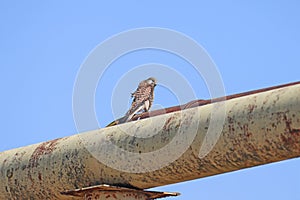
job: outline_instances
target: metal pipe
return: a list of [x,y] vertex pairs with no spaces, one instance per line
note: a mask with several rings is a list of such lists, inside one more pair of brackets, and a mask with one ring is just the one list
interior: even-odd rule
[[[129,188],[143,189],[185,181],[283,160],[300,157],[300,84],[297,84],[281,88],[187,109],[119,125],[32,145],[11,150],[0,153],[0,199],[81,199],[77,197],[65,196],[64,191],[103,184],[107,184]],[[221,131],[216,130],[221,126]]]

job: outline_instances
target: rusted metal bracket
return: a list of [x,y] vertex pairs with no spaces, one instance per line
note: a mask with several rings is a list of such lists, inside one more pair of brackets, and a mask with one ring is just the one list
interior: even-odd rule
[[180,194],[181,193],[173,192],[164,192],[150,191],[120,187],[108,185],[106,184],[101,184],[103,185],[99,185],[72,190],[61,192],[61,194],[76,197],[80,197],[85,200],[108,200],[112,199],[114,200],[118,199],[123,200],[149,200],[167,197],[174,196],[179,196]]

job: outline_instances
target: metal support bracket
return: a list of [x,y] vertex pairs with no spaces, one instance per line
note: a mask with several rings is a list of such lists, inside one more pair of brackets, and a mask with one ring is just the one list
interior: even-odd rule
[[112,199],[117,200],[149,200],[167,197],[174,196],[179,196],[180,194],[181,193],[173,192],[166,192],[148,191],[144,190],[121,187],[114,186],[103,184],[104,185],[99,185],[87,187],[79,189],[72,190],[61,192],[61,194],[76,197],[80,197],[84,200],[108,200]]

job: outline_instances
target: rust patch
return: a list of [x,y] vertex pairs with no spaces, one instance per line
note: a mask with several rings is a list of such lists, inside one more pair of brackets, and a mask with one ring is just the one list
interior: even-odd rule
[[[176,120],[178,117],[179,119],[180,114],[175,114],[168,118],[164,124],[163,128],[161,129],[164,131],[168,132],[171,130],[169,130],[173,123],[177,123]],[[177,126],[174,127],[178,128]],[[181,122],[181,119],[180,120]]]
[[250,113],[252,113],[256,106],[257,105],[252,104],[248,105],[249,114]]
[[298,134],[300,131],[300,129],[296,129],[292,128],[292,119],[287,117],[287,114],[284,114],[283,119],[286,125],[286,131],[289,133],[294,134]]
[[286,126],[286,130],[289,132],[291,132],[292,128],[291,127],[292,122],[290,118],[289,120],[287,117],[287,114],[285,114],[283,115],[283,119],[285,122]]
[[300,129],[291,129],[291,132],[289,133],[294,134],[299,134],[300,133]]
[[28,167],[31,168],[36,167],[38,166],[38,162],[39,158],[43,155],[46,155],[52,153],[56,148],[56,146],[58,142],[61,138],[60,138],[45,142],[39,145],[35,150],[31,156],[30,160],[29,161]]
[[[28,178],[31,182],[31,187],[35,186],[34,185],[34,179],[33,179],[31,171],[32,169],[33,168],[38,166],[38,161],[42,155],[46,155],[52,153],[54,149],[55,150],[59,140],[63,139],[62,138],[58,138],[53,140],[41,143],[34,151],[31,156],[29,160],[29,162],[27,166],[29,169],[28,174]],[[42,178],[42,177],[40,173],[38,174],[38,178],[41,182]]]
[[299,141],[300,134],[300,130],[296,130],[292,133],[294,134],[287,135],[285,134],[281,134],[280,138],[281,138],[284,147],[290,148],[292,149],[297,148]]
[[171,117],[167,119],[166,122],[163,127],[163,130],[166,131],[169,129],[171,122],[173,118],[174,117]]
[[286,126],[285,129],[285,133],[280,136],[281,139],[286,147],[295,148],[297,148],[297,144],[299,140],[300,133],[300,129],[298,129],[292,128],[292,119],[287,117],[289,116],[285,112],[283,115],[283,120]]
[[38,176],[38,178],[41,182],[42,180],[42,175],[39,171]]
[[7,178],[10,179],[13,177],[13,173],[14,169],[12,168],[13,169],[8,169],[6,173]]

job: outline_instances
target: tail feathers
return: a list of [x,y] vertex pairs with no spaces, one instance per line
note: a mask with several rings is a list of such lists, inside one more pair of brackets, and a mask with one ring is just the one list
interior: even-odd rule
[[127,116],[125,116],[123,117],[118,119],[113,121],[114,122],[109,123],[106,127],[114,126],[122,123],[125,123],[127,119]]
[[112,122],[105,126],[107,127],[114,126],[118,124],[119,124],[118,120],[116,120]]
[[125,115],[125,116],[113,121],[114,122],[109,123],[106,127],[114,126],[120,124],[131,121],[131,120],[133,116],[129,115]]
[[127,114],[126,112],[127,119],[124,121],[127,122],[131,121],[131,120],[135,114],[136,114],[142,110],[143,110],[145,105],[143,104],[145,103],[140,103],[142,104],[137,105],[130,114],[129,111]]
[[128,114],[130,113],[126,113],[126,115],[125,116],[114,121],[107,125],[106,127],[114,126],[120,124],[131,121],[134,115],[143,109],[144,109],[144,104],[140,104],[142,105],[137,106],[132,113]]

